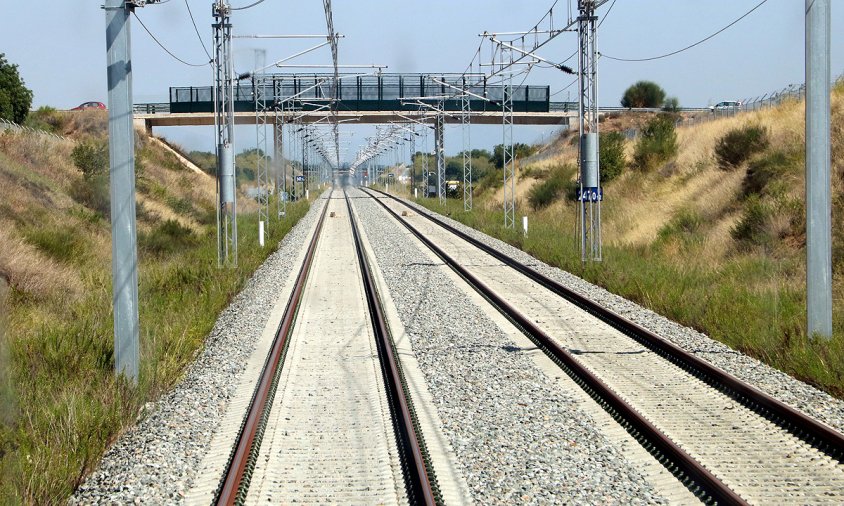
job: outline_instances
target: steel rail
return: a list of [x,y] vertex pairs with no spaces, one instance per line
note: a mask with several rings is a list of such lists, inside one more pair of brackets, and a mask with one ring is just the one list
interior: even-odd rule
[[437,494],[434,489],[419,436],[416,431],[411,404],[406,397],[403,378],[399,366],[399,361],[393,345],[391,336],[377,290],[371,266],[365,253],[350,200],[344,189],[344,194],[354,237],[356,250],[363,277],[364,287],[372,325],[376,340],[382,370],[397,434],[404,449],[405,469],[408,490],[411,494],[410,503],[432,505],[437,504]]
[[327,200],[310,243],[280,323],[270,352],[265,363],[235,446],[215,497],[214,503],[218,505],[231,505],[241,503],[245,500],[245,495],[254,465],[261,443],[260,437],[256,437],[263,428],[268,408],[268,402],[272,394],[290,332],[295,320],[300,300],[316,249],[328,207]]
[[[667,358],[688,371],[693,373],[711,386],[724,390],[730,397],[837,460],[844,461],[844,434],[788,405],[647,329],[573,291],[560,283],[500,252],[437,218],[421,211],[422,216],[475,246],[534,281],[634,339],[651,350]],[[373,190],[404,204],[400,199],[377,190]]]
[[675,468],[670,470],[677,476],[692,482],[694,487],[687,482],[683,482],[697,494],[702,494],[719,503],[728,504],[749,504],[745,500],[679,446],[617,394],[603,381],[576,360],[574,356],[535,324],[531,319],[527,318],[453,258],[376,197],[376,201],[392,216],[401,223],[416,237],[470,284],[502,313],[519,327],[552,358],[562,365],[581,385],[585,390],[605,404],[605,408],[615,416],[619,417],[628,425],[624,428],[638,439],[644,439],[652,447],[647,449],[664,463],[666,458]]

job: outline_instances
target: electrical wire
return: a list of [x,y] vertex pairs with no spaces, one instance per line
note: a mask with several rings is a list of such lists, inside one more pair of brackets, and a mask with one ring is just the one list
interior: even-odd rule
[[208,57],[209,61],[213,60],[200,34],[193,15],[191,9],[189,5],[188,0],[185,0],[185,4],[187,8],[189,15],[197,36],[198,37],[204,51]]
[[257,1],[253,3],[246,6],[240,7],[236,7],[238,8],[232,7],[231,10],[234,11],[241,10],[245,10],[255,6],[264,2],[266,0],[257,0]]
[[599,23],[598,22],[597,28],[601,28],[600,27],[606,19],[612,10],[617,0],[613,0],[612,4],[609,7]]
[[549,95],[549,98],[557,95],[568,89],[579,81],[579,78],[578,78],[573,80],[573,81],[563,88]]
[[716,32],[701,40],[683,48],[669,53],[658,56],[645,58],[621,58],[610,56],[602,53],[598,53],[601,57],[624,62],[639,62],[655,60],[672,56],[692,48],[705,42],[723,32],[743,19],[767,2],[769,0],[762,0],[761,2],[744,14],[726,26]]
[[203,67],[211,63],[193,64],[185,61],[178,57],[163,45],[152,33],[134,11],[132,13],[144,29],[155,42],[167,53],[173,58],[185,65],[193,67]]

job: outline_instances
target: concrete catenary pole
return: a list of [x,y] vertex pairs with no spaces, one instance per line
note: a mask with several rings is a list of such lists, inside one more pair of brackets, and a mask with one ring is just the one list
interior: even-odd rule
[[112,264],[115,374],[124,376],[134,384],[138,382],[139,364],[139,331],[135,186],[134,159],[134,138],[132,104],[132,70],[130,52],[130,18],[132,6],[123,0],[106,0],[104,7],[106,12],[106,26],[110,184],[112,238]]
[[831,209],[830,188],[830,0],[806,0],[805,36],[806,94],[806,188],[807,224],[807,329],[809,334],[829,339],[832,333]]

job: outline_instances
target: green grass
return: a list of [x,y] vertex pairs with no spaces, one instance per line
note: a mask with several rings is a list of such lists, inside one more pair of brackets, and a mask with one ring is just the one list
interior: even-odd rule
[[[64,233],[53,228],[28,230],[27,239],[53,258],[82,266],[86,293],[78,300],[67,300],[62,293],[38,302],[12,289],[9,295],[7,331],[0,344],[0,407],[3,413],[0,424],[0,504],[30,503],[51,504],[64,502],[88,470],[95,466],[108,444],[126,427],[134,422],[142,405],[172,387],[200,348],[218,316],[259,265],[276,249],[279,241],[307,211],[310,203],[301,201],[288,206],[288,216],[278,224],[273,223],[267,248],[257,248],[257,220],[255,215],[240,215],[238,223],[240,241],[238,269],[217,269],[216,232],[210,225],[201,233],[188,234],[174,222],[161,223],[143,240],[139,255],[139,296],[141,335],[141,367],[138,387],[130,387],[114,379],[114,362],[110,264],[80,261],[87,248],[72,229]],[[178,241],[178,250],[165,245],[172,240]],[[92,226],[108,227],[104,221]]]
[[[472,212],[464,212],[460,202],[448,200],[445,210],[434,199],[420,199],[420,203],[431,209],[504,241],[551,265],[573,273],[616,294],[634,301],[681,324],[700,330],[713,338],[840,397],[844,396],[844,320],[840,306],[844,289],[837,286],[833,339],[829,341],[810,340],[805,331],[805,293],[802,287],[802,260],[778,256],[769,251],[733,255],[720,265],[683,261],[689,255],[700,254],[707,245],[698,236],[703,220],[693,211],[682,212],[662,230],[657,241],[647,246],[618,247],[604,245],[602,263],[582,264],[570,221],[548,212],[532,214],[529,235],[525,236],[519,229],[504,229],[502,212],[483,210],[479,204]],[[684,255],[678,255],[672,248],[677,241],[682,244]]]

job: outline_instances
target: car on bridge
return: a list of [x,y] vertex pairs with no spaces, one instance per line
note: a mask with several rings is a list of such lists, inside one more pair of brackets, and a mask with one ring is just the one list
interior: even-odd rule
[[85,102],[76,107],[71,109],[71,111],[87,110],[94,109],[102,110],[106,110],[107,108],[105,104],[101,102]]

